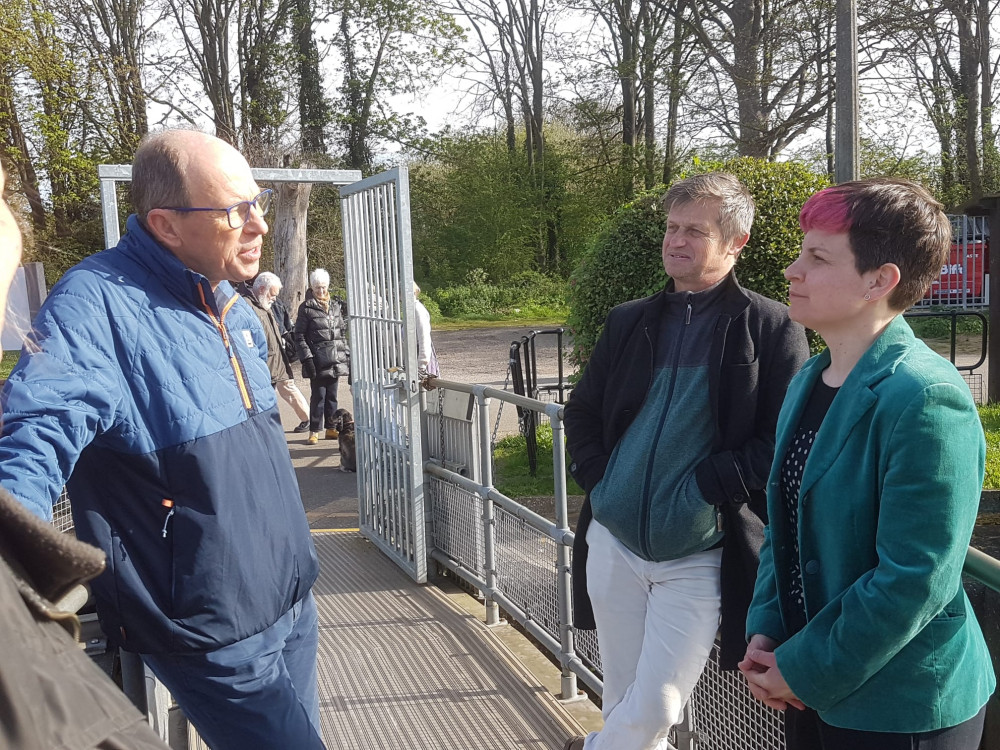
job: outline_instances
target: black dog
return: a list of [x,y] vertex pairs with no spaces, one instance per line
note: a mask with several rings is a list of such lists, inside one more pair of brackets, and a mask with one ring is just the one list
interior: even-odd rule
[[340,470],[346,472],[356,472],[355,422],[352,415],[347,409],[338,409],[334,415],[334,424],[339,431]]

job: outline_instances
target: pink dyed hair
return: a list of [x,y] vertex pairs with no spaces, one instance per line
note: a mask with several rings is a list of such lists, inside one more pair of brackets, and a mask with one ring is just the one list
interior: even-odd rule
[[807,232],[813,229],[817,229],[828,232],[845,233],[849,231],[853,224],[850,207],[844,192],[836,187],[830,187],[813,194],[802,207],[799,218],[799,223],[803,232]]

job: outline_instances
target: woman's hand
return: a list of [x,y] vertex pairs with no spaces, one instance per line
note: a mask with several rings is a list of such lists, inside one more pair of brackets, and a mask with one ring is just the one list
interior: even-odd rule
[[760,634],[755,634],[751,639],[744,659],[737,665],[747,680],[749,688],[754,697],[770,707],[779,710],[785,710],[790,706],[801,710],[806,707],[794,694],[785,681],[777,665],[774,650],[779,644],[775,640]]

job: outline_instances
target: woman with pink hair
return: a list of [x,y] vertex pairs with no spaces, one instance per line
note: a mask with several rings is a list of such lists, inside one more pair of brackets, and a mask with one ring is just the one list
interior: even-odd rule
[[952,365],[916,338],[900,314],[919,299],[939,272],[950,247],[951,227],[939,204],[924,188],[904,180],[874,179],[833,186],[812,196],[801,210],[800,223],[805,235],[800,256],[784,271],[790,283],[789,317],[820,334],[828,348],[808,361],[789,386],[777,426],[774,464],[768,481],[768,519],[756,587],[747,622],[748,650],[740,666],[756,698],[784,712],[788,750],[975,750],[980,744],[986,704],[996,685],[989,654],[960,577],[977,513],[984,472],[985,440],[970,390]]

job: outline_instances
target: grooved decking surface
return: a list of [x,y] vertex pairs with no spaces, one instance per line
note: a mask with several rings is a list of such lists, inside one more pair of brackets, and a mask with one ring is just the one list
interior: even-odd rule
[[527,748],[560,750],[567,737],[582,731],[551,695],[476,618],[460,610],[432,585],[417,585],[358,532],[313,533],[322,571],[314,590],[319,610],[320,638],[318,662],[320,702],[323,734],[328,747],[346,750],[493,750]]

